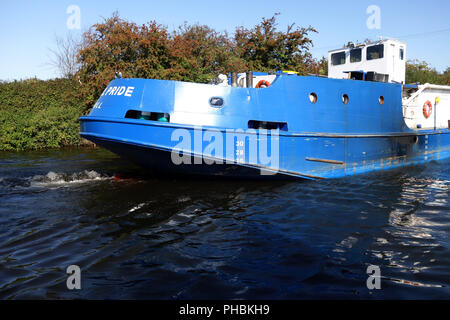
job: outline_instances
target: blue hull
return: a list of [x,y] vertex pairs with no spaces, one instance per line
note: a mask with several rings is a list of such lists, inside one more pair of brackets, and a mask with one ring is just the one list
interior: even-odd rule
[[[174,165],[171,160],[170,151],[166,151],[149,146],[140,146],[130,143],[122,143],[115,141],[111,141],[103,139],[92,138],[91,140],[97,144],[131,162],[145,169],[146,173],[154,176],[167,178],[188,177],[194,177],[201,176],[205,177],[228,178],[238,179],[244,177],[257,180],[266,177],[261,175],[259,169],[240,165],[225,164],[221,165],[217,164],[205,165],[187,165],[189,164]],[[275,179],[286,178],[280,175],[274,175],[269,178]],[[193,164],[197,159],[194,155],[192,159]]]
[[[400,85],[346,80],[326,79],[313,77],[279,76],[272,86],[265,89],[235,88],[170,81],[135,79],[117,79],[110,84],[89,115],[81,118],[81,136],[98,144],[130,160],[152,172],[162,172],[180,175],[235,176],[272,178],[276,175],[308,179],[333,178],[373,171],[384,170],[450,157],[450,134],[448,129],[432,130],[409,130],[403,121]],[[143,111],[170,115],[169,122],[127,118],[131,111],[136,112]],[[266,121],[281,125],[275,130],[262,130],[251,127],[253,122]],[[225,103],[217,109],[209,104],[211,97],[221,97]],[[312,91],[318,96],[317,103],[312,104],[308,97]],[[182,164],[174,163],[174,154],[184,156]],[[344,93],[350,97],[348,104],[343,104],[339,98]],[[114,94],[114,87],[118,91],[129,92],[127,96]],[[378,103],[380,95],[385,99],[383,106]],[[220,144],[213,144],[219,140],[225,141]]]

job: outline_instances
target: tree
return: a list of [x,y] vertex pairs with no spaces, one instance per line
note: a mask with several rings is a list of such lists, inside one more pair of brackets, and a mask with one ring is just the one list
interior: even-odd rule
[[171,53],[173,60],[172,71],[172,75],[185,81],[192,81],[205,83],[216,77],[220,73],[227,73],[233,71],[244,71],[246,67],[245,61],[236,56],[233,43],[226,33],[219,33],[207,26],[203,25],[189,25],[185,23],[174,32],[171,43]]
[[312,45],[312,41],[307,35],[312,32],[317,32],[314,28],[310,27],[306,28],[298,28],[294,29],[295,24],[289,25],[286,32],[282,32],[277,30],[276,18],[278,14],[276,14],[269,19],[263,18],[261,23],[250,30],[243,27],[236,28],[234,40],[238,56],[246,62],[249,69],[258,71],[293,70],[302,73],[306,73],[307,66],[312,59],[309,49]]
[[237,28],[234,37],[230,37],[226,32],[220,33],[205,25],[190,25],[186,23],[171,33],[163,26],[154,21],[140,25],[122,19],[115,12],[111,17],[93,26],[85,33],[77,56],[80,64],[78,75],[82,85],[82,93],[86,100],[86,108],[91,106],[119,70],[125,78],[131,77],[191,81],[208,83],[220,73],[227,73],[232,71],[241,72],[248,70],[257,71],[284,70],[289,69],[304,73],[311,72],[311,64],[315,61],[308,51],[313,42],[307,37],[310,32],[316,32],[312,27],[304,28],[294,28],[294,24],[290,25],[285,32],[277,31],[276,14],[270,19],[263,19],[260,24],[249,30],[242,27]]
[[440,73],[430,66],[427,62],[423,61],[415,60],[409,60],[406,64],[406,83],[416,83],[418,82],[422,84],[427,83],[435,84],[450,85],[449,76],[449,67],[444,73]]
[[55,37],[56,49],[49,49],[52,55],[52,57],[50,61],[50,65],[56,68],[61,76],[64,78],[73,78],[78,71],[80,67],[77,58],[77,54],[80,48],[80,41],[79,41],[73,37],[72,33],[68,33],[65,37]]
[[450,68],[449,66],[443,74],[443,81],[445,85],[450,85]]
[[124,77],[130,77],[165,79],[170,77],[170,56],[169,37],[167,29],[154,21],[141,25],[123,20],[115,13],[112,17],[107,19],[102,23],[95,24],[88,31],[84,33],[82,46],[78,53],[78,58],[81,65],[79,76],[82,83],[87,106],[91,105],[99,96],[106,86],[114,77],[116,72],[120,71]]
[[310,74],[326,76],[328,75],[328,60],[326,57],[322,57],[320,60],[314,59],[309,60],[306,69],[308,72],[308,74]]

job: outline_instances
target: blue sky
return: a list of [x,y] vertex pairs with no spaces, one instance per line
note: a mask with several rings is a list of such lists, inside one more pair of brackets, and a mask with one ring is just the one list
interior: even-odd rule
[[[318,58],[327,54],[328,50],[335,49],[350,41],[362,41],[367,38],[376,39],[380,36],[398,38],[407,42],[408,50],[406,58],[424,60],[441,72],[449,67],[450,37],[450,23],[448,17],[450,10],[450,0],[440,0],[418,1],[414,0],[387,1],[375,0],[363,1],[337,0],[333,1],[325,0],[308,1],[294,0],[261,1],[246,0],[188,0],[139,1],[125,0],[94,1],[76,0],[33,1],[29,0],[0,0],[0,79],[7,80],[30,78],[35,76],[42,79],[55,78],[58,72],[48,64],[51,55],[49,49],[55,46],[55,36],[63,36],[70,32],[78,36],[90,26],[117,11],[125,19],[139,23],[155,20],[172,30],[184,22],[205,24],[219,31],[233,32],[237,26],[251,27],[260,22],[262,17],[270,17],[274,12],[279,12],[279,26],[283,31],[292,21],[301,26],[312,26],[320,32],[311,36],[314,41],[313,55]],[[81,30],[69,30],[65,24],[70,15],[65,12],[70,5],[77,5],[81,12]],[[367,29],[366,22],[369,17],[365,10],[371,5],[377,5],[381,11],[381,29]]]

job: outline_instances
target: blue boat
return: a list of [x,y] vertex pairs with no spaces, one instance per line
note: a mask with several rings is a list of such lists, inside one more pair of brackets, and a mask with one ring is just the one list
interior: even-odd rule
[[329,53],[329,77],[312,76],[299,76],[293,72],[253,73],[222,75],[213,84],[204,84],[165,80],[116,78],[109,84],[88,115],[81,117],[81,136],[129,160],[154,173],[176,175],[197,175],[266,178],[290,177],[308,179],[334,178],[380,170],[384,170],[448,158],[450,154],[450,87],[425,84],[404,85],[405,44],[394,40],[384,40],[378,42],[347,46]]

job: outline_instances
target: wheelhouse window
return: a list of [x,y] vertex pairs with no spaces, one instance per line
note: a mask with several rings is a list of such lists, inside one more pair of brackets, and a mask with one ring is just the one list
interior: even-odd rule
[[332,65],[340,65],[345,64],[345,60],[346,56],[344,51],[342,52],[335,53],[331,55],[331,59]]
[[400,48],[400,60],[404,60],[404,49],[402,48]]
[[356,49],[354,49],[350,51],[350,61],[351,63],[360,62],[362,59],[362,49],[360,48]]
[[376,45],[369,47],[367,47],[367,60],[371,60],[380,59],[384,57],[384,45],[382,44],[378,45]]

